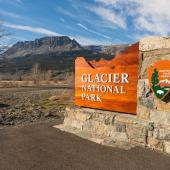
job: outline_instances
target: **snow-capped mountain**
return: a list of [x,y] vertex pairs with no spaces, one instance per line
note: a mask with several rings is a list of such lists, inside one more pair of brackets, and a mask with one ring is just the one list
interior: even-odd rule
[[164,80],[160,80],[160,83],[165,83],[170,84],[170,80],[166,79]]
[[166,79],[162,80],[160,80],[159,85],[162,87],[170,87],[170,80]]

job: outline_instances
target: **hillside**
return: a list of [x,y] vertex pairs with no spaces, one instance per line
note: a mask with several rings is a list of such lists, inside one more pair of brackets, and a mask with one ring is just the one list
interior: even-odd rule
[[80,50],[81,48],[80,44],[75,40],[73,39],[72,41],[69,37],[65,36],[56,36],[54,37],[46,37],[38,39],[36,39],[33,41],[18,42],[1,55],[2,58],[12,58],[21,57],[29,55],[44,54],[53,53],[55,52],[72,51]]
[[115,54],[119,53],[127,48],[128,45],[96,46],[97,45],[87,46],[81,46],[77,41],[73,39],[73,40],[66,36],[56,36],[54,37],[46,37],[38,39],[32,41],[18,42],[15,44],[2,54],[0,56],[0,79],[8,76],[4,75],[7,74],[14,75],[19,73],[23,75],[30,73],[35,64],[38,64],[41,71],[45,71],[52,70],[56,74],[68,72],[74,72],[74,62],[76,57],[81,56],[85,57],[88,60],[94,60],[92,59],[99,60],[101,57],[107,60],[113,58]]

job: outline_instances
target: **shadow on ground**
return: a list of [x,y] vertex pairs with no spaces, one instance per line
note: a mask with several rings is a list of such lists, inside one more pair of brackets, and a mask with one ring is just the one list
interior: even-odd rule
[[0,108],[5,108],[10,106],[11,105],[0,103]]

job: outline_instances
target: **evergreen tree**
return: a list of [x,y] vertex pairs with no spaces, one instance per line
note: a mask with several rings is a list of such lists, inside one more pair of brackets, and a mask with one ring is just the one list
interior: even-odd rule
[[157,69],[155,67],[154,72],[155,73],[153,73],[151,78],[152,82],[153,87],[154,85],[159,83],[159,77]]

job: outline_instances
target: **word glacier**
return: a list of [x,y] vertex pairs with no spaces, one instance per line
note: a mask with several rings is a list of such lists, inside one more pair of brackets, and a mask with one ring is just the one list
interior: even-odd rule
[[97,74],[92,77],[92,75],[90,74],[83,74],[81,78],[82,82],[87,82],[91,83],[89,82],[93,83],[91,82],[106,83],[128,83],[128,74],[126,73],[110,73],[108,74]]

